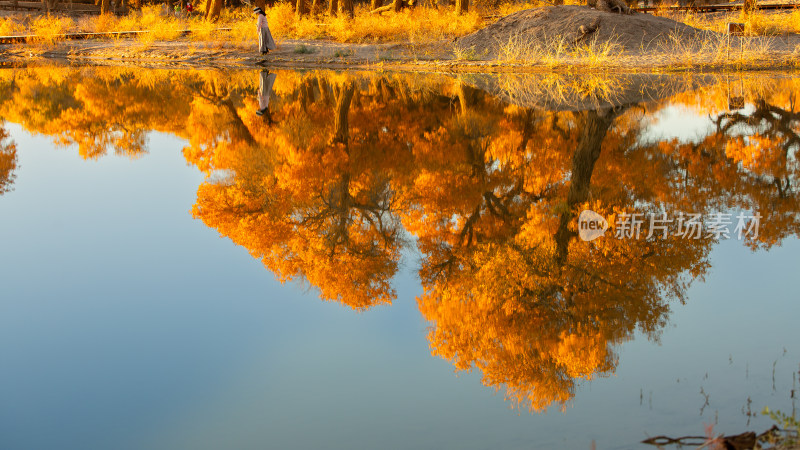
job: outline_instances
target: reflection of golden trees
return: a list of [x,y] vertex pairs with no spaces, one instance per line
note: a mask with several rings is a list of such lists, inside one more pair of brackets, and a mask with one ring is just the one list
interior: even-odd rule
[[[258,258],[282,280],[306,279],[323,297],[361,310],[396,298],[391,283],[409,234],[421,254],[420,276],[424,290],[417,304],[431,324],[429,339],[434,353],[452,361],[458,370],[479,369],[484,383],[502,390],[516,403],[536,410],[569,401],[579,380],[612,373],[616,366],[615,347],[639,330],[655,338],[668,317],[670,299],[682,299],[687,282],[704,274],[712,240],[602,238],[587,244],[577,238],[576,216],[589,207],[611,219],[623,211],[675,214],[679,211],[709,213],[735,207],[762,214],[760,238],[748,244],[769,246],[799,232],[797,180],[798,118],[792,93],[799,90],[790,80],[768,89],[753,82],[741,92],[753,108],[727,112],[730,85],[725,84],[643,105],[616,106],[607,102],[594,110],[554,112],[509,105],[465,83],[444,78],[278,72],[270,105],[271,121],[255,116],[258,73],[188,72],[148,72],[97,71],[92,79],[30,70],[0,81],[0,90],[9,100],[0,102],[0,116],[65,143],[77,144],[83,157],[99,157],[109,151],[134,157],[146,151],[146,129],[168,132],[188,140],[183,156],[209,177],[199,186],[192,214]],[[671,102],[698,109],[711,105],[714,122],[707,135],[692,141],[651,141],[649,131],[654,114]]]
[[15,176],[14,171],[17,167],[17,158],[16,147],[14,143],[8,140],[8,134],[4,128],[0,127],[0,195],[11,190]]
[[145,151],[145,133],[153,128],[163,130],[166,124],[170,132],[176,129],[171,119],[186,116],[181,108],[184,104],[167,83],[153,85],[125,74],[108,78],[94,77],[94,71],[88,70],[78,75],[73,71],[54,70],[52,74],[47,74],[40,70],[17,71],[12,80],[3,80],[10,84],[10,91],[2,111],[7,120],[24,124],[29,131],[55,136],[58,143],[65,145],[76,144],[82,157],[89,159],[99,158],[111,149],[118,154],[135,157]]
[[[618,171],[616,177],[639,177],[640,195],[656,195],[659,201],[668,201],[679,205],[683,210],[705,213],[730,208],[748,210],[761,216],[761,228],[757,239],[748,238],[747,244],[753,247],[768,247],[780,243],[782,239],[800,233],[800,221],[797,213],[800,208],[800,193],[796,188],[800,168],[797,159],[800,142],[800,114],[797,110],[795,95],[800,89],[796,80],[769,80],[757,79],[740,81],[705,90],[700,94],[687,93],[676,97],[673,102],[695,109],[700,116],[711,115],[714,129],[706,136],[691,142],[675,140],[644,145],[636,153],[637,159]],[[654,162],[662,168],[660,176],[645,180],[633,169],[645,162]],[[734,88],[753,106],[742,110],[728,110]],[[670,177],[682,180],[677,187],[665,182]]]
[[[653,336],[665,321],[668,299],[682,296],[685,273],[701,274],[710,241],[603,239],[590,244],[576,240],[574,217],[585,207],[610,215],[614,208],[634,207],[634,199],[618,198],[617,190],[593,184],[593,175],[603,167],[617,165],[638,135],[638,129],[612,127],[621,110],[610,109],[577,113],[544,113],[513,109],[499,123],[512,138],[502,140],[502,147],[494,147],[493,134],[474,132],[471,139],[458,139],[467,151],[455,151],[450,164],[421,165],[425,178],[437,182],[439,195],[429,198],[462,199],[465,203],[449,208],[444,202],[417,209],[426,213],[408,217],[410,229],[418,230],[420,247],[426,254],[421,272],[425,294],[418,300],[422,314],[434,323],[429,336],[434,353],[452,360],[458,369],[479,368],[485,384],[505,388],[508,397],[525,406],[539,410],[554,402],[563,403],[572,397],[576,379],[610,373],[616,365],[612,345],[630,338],[637,327]],[[477,190],[472,195],[457,195],[465,184]],[[464,137],[463,128],[454,127],[450,133]],[[638,122],[630,120],[621,122],[629,126]]]
[[724,155],[742,167],[737,167],[741,173],[743,194],[737,197],[740,205],[758,212],[764,218],[765,232],[760,235],[758,244],[769,246],[777,243],[784,237],[800,234],[800,223],[796,217],[800,208],[800,196],[796,185],[800,180],[800,164],[798,160],[800,145],[800,112],[792,91],[790,98],[783,104],[768,103],[763,97],[756,100],[754,110],[748,114],[737,112],[722,114],[716,120],[717,132],[725,137]]
[[[304,278],[319,289],[323,298],[338,300],[357,309],[391,301],[395,297],[390,282],[396,271],[402,242],[398,222],[392,214],[394,200],[389,185],[391,173],[406,164],[394,151],[403,147],[395,131],[359,132],[374,122],[372,104],[366,96],[356,94],[355,81],[349,78],[326,80],[312,76],[299,81],[297,94],[288,96],[272,114],[281,117],[278,126],[271,126],[262,145],[240,145],[237,150],[244,160],[228,159],[225,165],[214,164],[214,168],[227,170],[236,175],[231,178],[207,182],[200,188],[194,214],[239,244],[244,246],[282,279]],[[230,214],[232,208],[241,208],[246,203],[248,207]]]

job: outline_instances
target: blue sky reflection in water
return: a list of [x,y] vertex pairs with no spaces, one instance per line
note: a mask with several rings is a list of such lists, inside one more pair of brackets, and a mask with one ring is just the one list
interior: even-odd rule
[[[799,269],[797,236],[788,236],[770,250],[753,252],[735,239],[714,244],[705,281],[692,284],[684,305],[675,300],[657,342],[640,335],[613,348],[619,360],[613,375],[581,381],[563,413],[557,405],[542,414],[515,409],[493,387],[481,385],[480,370],[454,373],[451,362],[431,355],[426,323],[417,307],[419,254],[407,247],[393,282],[397,300],[358,312],[339,303],[319,301],[317,289],[296,281],[281,285],[259,260],[190,214],[205,176],[180,152],[187,140],[159,132],[148,133],[147,153],[137,158],[110,155],[84,161],[73,146],[55,147],[52,137],[31,133],[11,120],[4,125],[18,149],[15,189],[0,198],[0,230],[4,251],[0,263],[3,291],[0,301],[0,449],[438,448],[588,448],[593,439],[599,448],[629,448],[648,435],[703,434],[703,423],[716,423],[720,432],[762,431],[771,424],[761,416],[747,417],[747,409],[757,413],[765,406],[790,412],[793,407],[789,394],[800,366],[797,295],[791,284]],[[687,137],[681,128],[687,113],[682,107],[663,106],[647,133],[657,136]],[[276,101],[285,101],[292,94],[277,88]],[[241,112],[250,106],[247,99],[233,102]]]

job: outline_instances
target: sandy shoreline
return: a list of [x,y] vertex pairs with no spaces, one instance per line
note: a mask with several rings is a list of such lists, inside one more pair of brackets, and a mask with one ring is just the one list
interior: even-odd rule
[[448,40],[418,45],[406,43],[372,44],[350,44],[317,40],[284,40],[278,43],[279,49],[262,58],[257,52],[223,44],[188,41],[159,42],[146,44],[130,39],[107,41],[66,41],[49,45],[0,45],[0,64],[7,66],[50,63],[166,66],[194,68],[203,67],[251,68],[260,64],[269,67],[301,68],[419,70],[454,72],[531,72],[589,70],[600,71],[607,70],[640,72],[645,71],[658,72],[678,70],[717,70],[790,69],[798,66],[796,49],[800,46],[800,35],[790,35],[774,38],[773,49],[762,58],[734,65],[699,59],[685,64],[677,64],[666,55],[657,53],[627,52],[601,66],[583,63],[580,59],[568,60],[558,64],[534,64],[494,61],[457,59],[452,49],[452,42]]

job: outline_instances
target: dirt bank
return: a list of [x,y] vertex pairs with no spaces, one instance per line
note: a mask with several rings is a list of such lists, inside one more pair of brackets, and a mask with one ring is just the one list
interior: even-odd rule
[[479,59],[499,59],[503,48],[509,46],[532,46],[553,47],[557,45],[573,46],[583,44],[593,40],[599,43],[611,43],[618,46],[620,51],[635,52],[646,50],[657,52],[672,51],[674,41],[691,42],[702,38],[707,32],[686,25],[668,18],[642,13],[627,15],[600,11],[587,6],[570,5],[566,6],[551,6],[520,11],[505,17],[495,23],[467,36],[457,39],[454,44],[461,49],[473,49]]
[[133,39],[66,41],[48,45],[0,44],[0,63],[5,65],[26,64],[56,60],[72,64],[124,64],[157,66],[220,67],[250,67],[260,64],[272,67],[314,68],[318,67],[475,72],[513,71],[518,72],[592,70],[645,71],[682,70],[738,70],[800,67],[800,35],[757,38],[738,38],[696,29],[670,19],[642,13],[623,15],[601,12],[585,6],[559,6],[520,11],[474,33],[455,40],[423,43],[349,44],[320,40],[278,40],[278,50],[263,58],[253,49],[222,42],[211,43],[182,40],[166,42],[144,43]]

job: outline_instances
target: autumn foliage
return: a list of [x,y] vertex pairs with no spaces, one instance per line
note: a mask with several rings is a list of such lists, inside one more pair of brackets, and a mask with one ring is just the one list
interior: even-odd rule
[[14,171],[17,167],[17,153],[15,143],[8,141],[8,134],[4,128],[0,128],[0,195],[10,190],[15,177]]
[[[655,238],[579,240],[576,216],[585,208],[600,213],[612,222],[625,211],[674,215],[686,210],[703,214],[735,208],[762,215],[762,232],[744,242],[754,248],[771,246],[800,233],[797,150],[800,145],[800,118],[795,101],[796,81],[721,83],[635,104],[613,104],[602,82],[595,91],[581,85],[581,97],[598,96],[595,109],[572,108],[554,96],[550,110],[512,104],[465,81],[446,77],[278,72],[267,115],[256,116],[259,72],[171,71],[131,72],[124,69],[25,70],[0,78],[0,90],[9,94],[0,104],[0,117],[75,148],[84,159],[99,158],[110,153],[133,158],[147,153],[147,131],[170,133],[185,139],[184,157],[208,177],[198,188],[192,214],[263,262],[281,281],[306,280],[322,297],[360,310],[395,300],[392,280],[407,254],[414,252],[423,289],[417,305],[430,326],[428,337],[433,353],[451,361],[458,370],[479,369],[484,384],[500,389],[518,406],[538,410],[570,401],[580,381],[613,373],[617,363],[615,348],[639,331],[655,339],[667,320],[672,301],[683,301],[686,287],[706,272],[714,239]],[[706,134],[694,139],[659,139],[655,118],[669,106],[710,118]],[[16,154],[13,145],[3,144],[0,157],[0,186],[9,187]],[[751,108],[734,107],[744,100]]]

